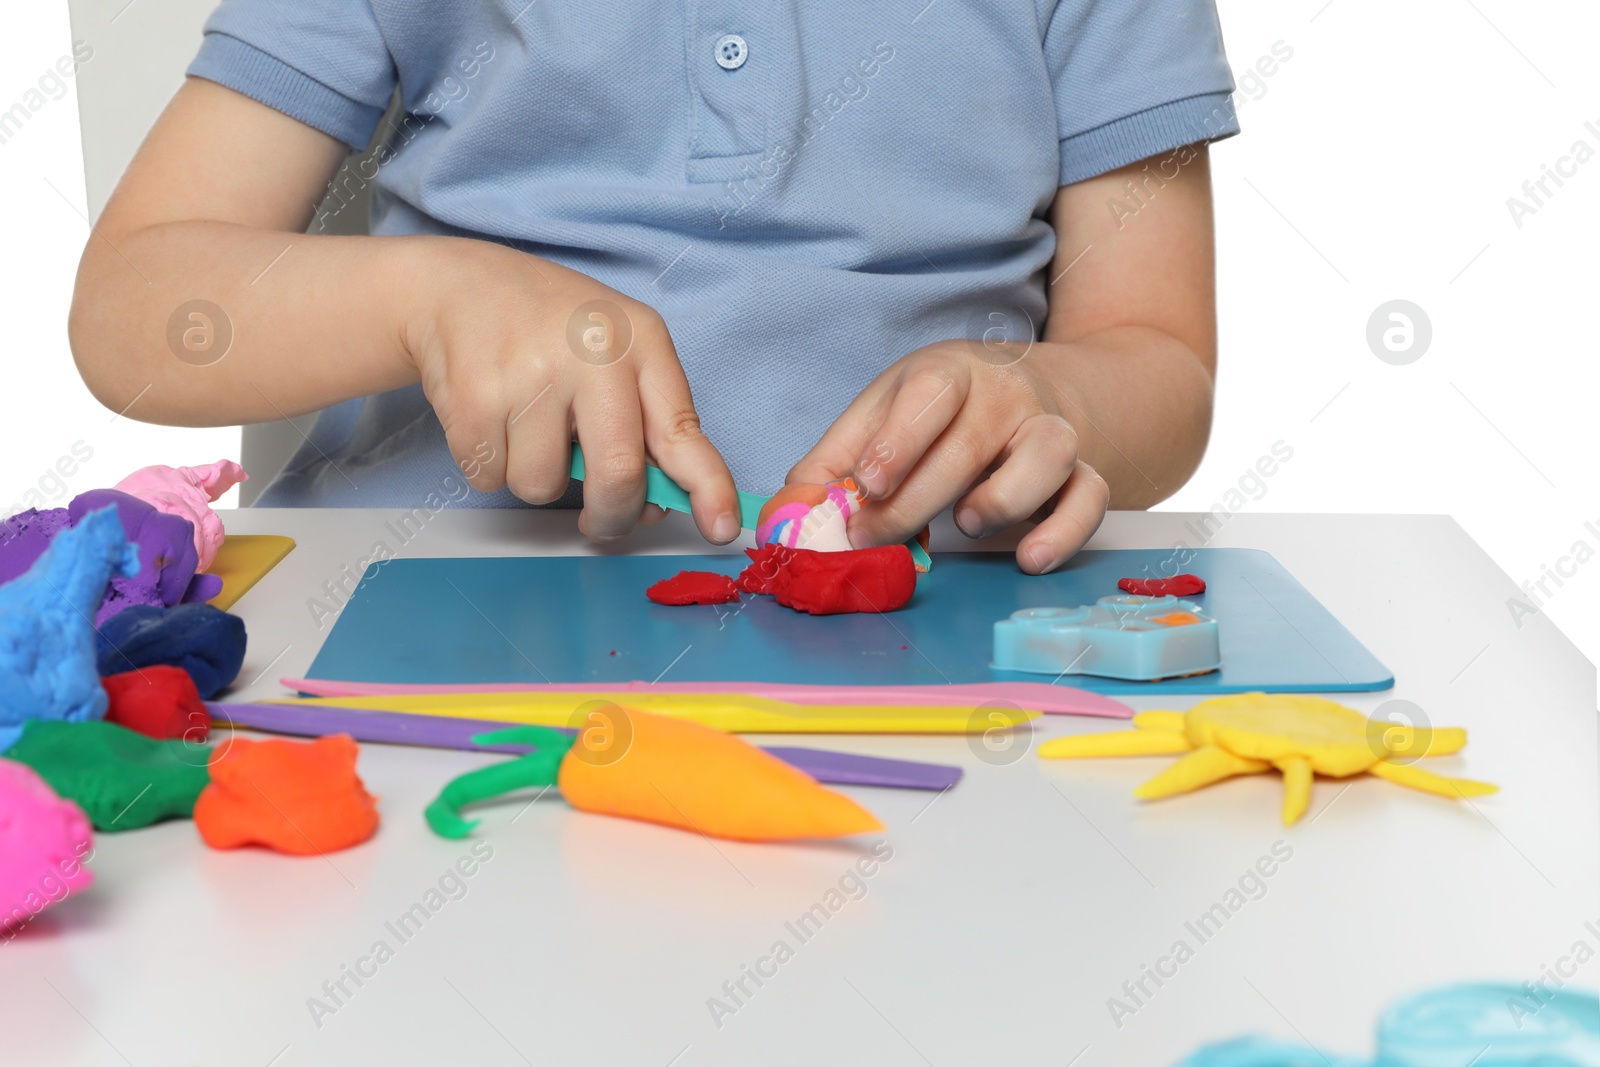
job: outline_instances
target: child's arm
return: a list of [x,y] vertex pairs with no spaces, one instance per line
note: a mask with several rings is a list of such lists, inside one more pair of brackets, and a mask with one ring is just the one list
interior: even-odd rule
[[[953,502],[957,525],[970,536],[986,536],[1033,517],[1039,522],[1017,546],[1021,568],[1037,574],[1062,564],[1092,536],[1108,507],[1145,508],[1173,493],[1196,470],[1209,434],[1216,355],[1211,191],[1206,148],[1182,149],[1166,166],[1189,157],[1175,176],[1158,183],[1138,164],[1058,190],[1051,217],[1059,240],[1047,287],[1050,313],[1039,342],[994,347],[959,339],[925,347],[899,360],[868,386],[789,475],[789,481],[820,482],[851,475],[876,499],[850,526],[854,544],[881,544],[904,540]],[[1130,177],[1141,191],[1137,202],[1126,191]]]
[[[541,504],[563,495],[573,435],[583,442],[589,474],[579,527],[597,541],[621,537],[638,520],[643,506],[646,455],[691,492],[698,529],[720,543],[738,536],[736,494],[727,467],[699,428],[688,386],[662,319],[654,310],[572,270],[491,242],[445,237],[339,237],[302,232],[347,150],[339,141],[221,85],[191,77],[158,121],[106,207],[82,258],[69,326],[74,355],[88,387],[103,404],[132,418],[181,425],[220,425],[273,420],[420,381],[443,424],[451,450],[474,487],[489,492],[507,484],[521,498]],[[632,346],[616,361],[572,349],[568,321],[591,300],[606,300],[623,311],[631,328]],[[197,298],[219,306],[232,330],[231,348],[209,366],[169,337],[192,324],[174,313]]]

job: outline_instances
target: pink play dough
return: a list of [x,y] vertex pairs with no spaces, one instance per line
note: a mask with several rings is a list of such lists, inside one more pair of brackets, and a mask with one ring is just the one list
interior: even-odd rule
[[25,925],[42,910],[91,885],[94,874],[81,862],[93,850],[89,822],[77,805],[60,798],[30,767],[12,760],[0,759],[0,935]]
[[702,694],[735,693],[806,705],[857,704],[879,706],[958,706],[979,707],[986,702],[999,702],[1045,713],[1125,718],[1134,716],[1134,708],[1110,697],[1072,687],[1039,682],[1012,682],[873,686],[735,682],[515,683],[438,684],[363,682],[283,677],[281,684],[303,694],[321,697],[345,697],[496,692],[581,692],[598,697],[609,694],[622,701],[629,692]]
[[200,571],[208,570],[224,537],[223,524],[208,505],[236,484],[249,479],[240,464],[224,459],[211,464],[195,467],[149,466],[136,471],[112,487],[143,500],[162,512],[185,518],[193,524]]

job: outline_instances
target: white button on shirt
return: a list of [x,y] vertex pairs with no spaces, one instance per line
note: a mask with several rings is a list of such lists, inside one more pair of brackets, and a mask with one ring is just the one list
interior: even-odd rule
[[727,70],[736,70],[743,66],[748,56],[748,45],[744,38],[736,34],[728,34],[718,39],[715,45],[714,53],[717,64]]

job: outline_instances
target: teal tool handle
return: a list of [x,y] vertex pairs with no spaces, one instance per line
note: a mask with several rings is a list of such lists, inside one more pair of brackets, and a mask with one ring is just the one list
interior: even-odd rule
[[[689,494],[679,486],[662,470],[652,465],[646,465],[646,500],[666,510],[690,513],[691,509]],[[759,526],[758,514],[768,498],[740,491],[738,495],[741,528],[753,531]],[[575,480],[584,481],[585,470],[584,458],[580,445],[573,443],[570,477]],[[906,542],[915,562],[921,569],[931,570],[931,559],[920,543],[913,539]]]
[[[646,501],[667,510],[691,513],[690,495],[679,486],[661,469],[652,465],[646,465]],[[757,528],[759,511],[768,498],[740,491],[738,495],[741,528],[753,531]],[[573,443],[570,478],[582,481],[585,475],[584,457],[580,445]]]

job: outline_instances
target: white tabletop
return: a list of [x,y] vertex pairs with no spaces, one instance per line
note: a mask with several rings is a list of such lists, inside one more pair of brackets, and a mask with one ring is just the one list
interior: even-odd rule
[[[1169,1064],[1203,1042],[1253,1031],[1309,1041],[1328,1053],[1368,1053],[1377,1013],[1402,995],[1456,980],[1528,981],[1588,933],[1600,891],[1594,668],[1540,615],[1516,624],[1505,604],[1516,588],[1453,522],[1444,517],[1235,515],[1209,544],[1268,549],[1397,675],[1396,690],[1341,698],[1366,712],[1403,697],[1436,724],[1468,727],[1472,743],[1429,768],[1499,783],[1502,793],[1467,804],[1418,794],[1375,779],[1317,783],[1310,813],[1296,828],[1281,827],[1277,776],[1239,780],[1180,799],[1141,805],[1129,792],[1165,760],[985,762],[962,738],[837,736],[769,740],[963,764],[967,776],[947,794],[855,788],[888,829],[863,842],[786,846],[738,844],[572,811],[558,797],[486,807],[475,838],[450,842],[431,835],[420,812],[446,780],[492,757],[368,744],[359,768],[385,819],[373,842],[323,859],[207,849],[186,820],[96,839],[93,889],[65,901],[0,950],[0,1062],[19,1065],[606,1064],[687,1067],[708,1064]],[[305,673],[324,637],[306,603],[384,539],[406,556],[589,552],[567,514],[443,512],[402,548],[385,528],[397,511],[225,513],[230,532],[290,534],[300,546],[236,607],[251,635],[238,698],[285,695],[276,679]],[[1090,547],[1147,548],[1194,541],[1184,514],[1112,514]],[[631,540],[631,551],[705,552],[680,516]],[[1048,716],[1034,739],[1117,727],[1115,721]],[[473,847],[493,853],[441,895],[428,894]],[[1191,951],[1158,984],[1143,975],[1182,941]],[[392,924],[417,903],[437,909],[402,941]],[[1217,903],[1238,905],[1202,939],[1189,927]],[[889,856],[857,883],[848,876],[878,841]],[[793,924],[819,903],[837,908],[798,937]],[[1282,860],[1258,883],[1245,876],[1276,847]],[[935,527],[935,548],[961,540]],[[1600,985],[1598,963],[1579,982]]]

